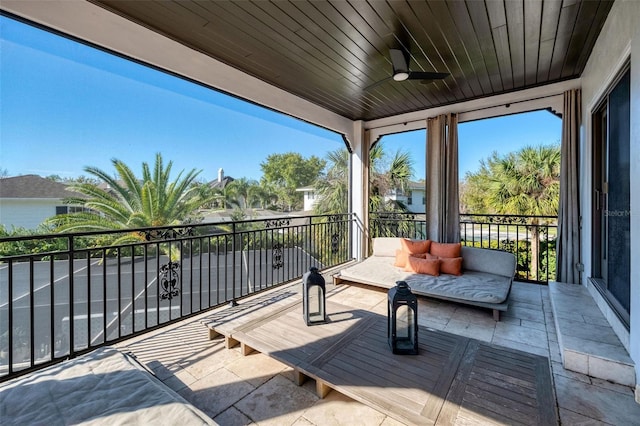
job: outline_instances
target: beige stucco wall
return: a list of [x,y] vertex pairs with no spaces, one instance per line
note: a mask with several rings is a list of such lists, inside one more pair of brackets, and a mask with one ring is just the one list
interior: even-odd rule
[[[585,265],[585,278],[591,275],[592,264],[591,253],[592,240],[590,211],[592,200],[591,192],[592,184],[591,156],[592,152],[591,113],[603,94],[628,58],[631,57],[631,148],[630,152],[631,166],[631,259],[640,259],[640,1],[632,0],[616,0],[589,59],[582,77],[583,109],[583,136],[581,146],[581,206],[583,219],[582,240],[582,258]],[[636,383],[640,383],[640,263],[631,262],[631,316],[628,343],[630,354],[636,365]]]

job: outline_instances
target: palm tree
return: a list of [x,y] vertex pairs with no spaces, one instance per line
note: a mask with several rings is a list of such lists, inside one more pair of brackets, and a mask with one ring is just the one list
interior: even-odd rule
[[[183,176],[183,172],[179,173],[175,180],[170,181],[171,161],[164,167],[162,155],[157,152],[153,172],[145,161],[142,165],[142,179],[138,178],[126,164],[116,158],[111,161],[116,171],[117,177],[112,177],[107,173],[95,167],[86,167],[84,170],[106,184],[108,189],[104,189],[93,183],[76,183],[69,185],[69,190],[85,195],[85,197],[71,197],[65,200],[66,203],[84,206],[85,211],[55,216],[49,219],[48,223],[54,225],[57,232],[88,231],[99,231],[177,225],[192,218],[198,208],[209,201],[203,197],[197,185],[192,185],[200,172],[193,169]],[[143,240],[139,233],[129,233],[115,240],[114,245]]]
[[261,208],[265,209],[270,208],[276,205],[278,201],[278,195],[277,190],[271,183],[265,182],[261,180],[258,185],[258,187],[253,188],[252,193],[253,197],[257,198],[259,204]]
[[[378,143],[370,150],[370,203],[369,208],[371,212],[390,211],[401,212],[406,211],[406,206],[398,202],[385,203],[384,198],[392,189],[404,191],[408,190],[410,178],[413,174],[413,162],[409,153],[398,150],[387,164],[387,157],[382,143]],[[348,189],[348,176],[350,155],[346,149],[328,152],[326,159],[328,163],[327,171],[321,178],[316,181],[316,191],[318,198],[314,208],[317,214],[343,213],[347,211]]]
[[[470,200],[466,203],[474,208],[484,208],[486,213],[503,214],[511,214],[531,216],[557,216],[559,202],[560,146],[545,146],[533,147],[527,146],[519,151],[500,157],[495,153],[485,162],[481,162],[481,168],[477,173],[467,174],[465,179],[468,183],[466,198]],[[539,219],[535,217],[531,221],[532,266],[531,271],[534,280],[538,274],[539,240]]]
[[381,144],[377,144],[371,151],[371,168],[372,172],[370,176],[370,210],[374,212],[406,212],[407,208],[403,203],[397,200],[390,201],[385,203],[385,196],[392,191],[398,191],[404,193],[408,190],[411,176],[413,175],[413,161],[409,153],[399,150],[395,152],[388,165],[385,164],[386,155]]
[[247,179],[243,177],[235,180],[230,183],[225,187],[225,191],[229,198],[235,200],[233,204],[237,205],[241,209],[245,209],[251,207],[252,203],[251,196],[251,188],[258,185],[257,181]]
[[222,204],[224,196],[223,191],[219,188],[212,187],[209,183],[205,182],[197,182],[193,184],[196,189],[201,200],[203,200],[203,204],[198,208],[205,209],[211,209],[215,208],[219,205]]
[[340,149],[327,153],[326,157],[328,164],[327,172],[316,182],[315,190],[317,195],[318,202],[315,203],[314,209],[317,214],[344,213],[348,211],[348,182],[349,160],[350,153],[346,149]]

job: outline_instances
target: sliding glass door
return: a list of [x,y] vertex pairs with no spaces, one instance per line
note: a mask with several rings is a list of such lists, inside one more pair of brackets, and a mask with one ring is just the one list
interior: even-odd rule
[[630,73],[627,69],[608,94],[602,105],[596,110],[593,117],[594,131],[593,169],[594,173],[593,196],[593,255],[594,265],[592,278],[613,309],[628,327],[630,310],[630,139]]

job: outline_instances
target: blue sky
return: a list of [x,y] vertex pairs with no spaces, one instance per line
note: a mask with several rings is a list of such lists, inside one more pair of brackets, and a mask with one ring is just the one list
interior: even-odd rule
[[[533,146],[559,144],[561,136],[561,119],[544,110],[493,118],[462,123],[458,126],[459,152],[459,174],[462,180],[466,173],[478,170],[480,164],[480,160],[488,158],[493,152],[504,153],[517,150],[525,146]],[[415,179],[424,177],[425,161],[425,148],[426,130],[420,130],[382,137],[382,141],[389,152],[396,152],[399,148],[414,153],[413,157],[415,171],[423,173]]]
[[[216,179],[218,168],[224,168],[226,175],[256,179],[261,177],[260,163],[271,153],[298,152],[305,157],[313,155],[323,157],[327,152],[344,147],[341,136],[326,130],[217,92],[6,18],[0,17],[0,168],[7,170],[9,176],[31,174],[75,177],[85,174],[83,168],[90,165],[112,173],[111,158],[124,160],[137,174],[143,161],[153,163],[156,152],[161,152],[165,161],[173,160],[173,171],[198,169],[203,180]],[[560,138],[560,120],[545,111],[462,124],[459,128],[461,174],[476,169],[480,158],[486,158],[493,150],[506,151],[529,145],[556,143]],[[424,177],[424,130],[384,137],[383,143],[390,154],[399,148],[411,152],[415,162],[416,179]]]

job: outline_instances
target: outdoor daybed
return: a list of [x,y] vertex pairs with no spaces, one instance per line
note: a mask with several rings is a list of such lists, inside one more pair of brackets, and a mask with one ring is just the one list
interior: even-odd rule
[[499,322],[500,312],[508,309],[508,300],[515,272],[516,262],[514,254],[501,251],[462,246],[459,253],[462,258],[461,276],[442,273],[437,276],[405,271],[402,267],[395,266],[397,251],[402,249],[401,238],[389,237],[373,238],[373,254],[363,261],[341,270],[334,278],[334,283],[338,284],[347,281],[388,288],[395,286],[396,282],[402,280],[407,282],[415,294],[481,307],[492,309],[494,319]]
[[130,356],[109,347],[104,347],[87,354],[26,375],[0,385],[0,422],[3,426],[14,425],[60,425],[83,424],[108,425],[122,424],[157,425],[211,425],[216,423],[151,374]]

